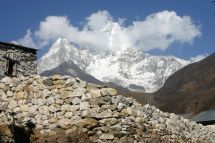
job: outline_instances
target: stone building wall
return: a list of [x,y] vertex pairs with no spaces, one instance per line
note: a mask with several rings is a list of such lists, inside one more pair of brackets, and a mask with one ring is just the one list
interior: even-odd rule
[[37,58],[35,53],[27,51],[23,48],[15,48],[17,47],[11,48],[5,48],[0,46],[0,77],[5,76],[8,70],[8,59],[4,58],[6,57],[15,61],[15,68],[14,66],[15,73],[17,76],[21,75],[25,75],[36,74],[37,72]]

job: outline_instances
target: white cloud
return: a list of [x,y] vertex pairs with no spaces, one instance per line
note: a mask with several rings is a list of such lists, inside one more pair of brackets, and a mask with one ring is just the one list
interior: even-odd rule
[[73,35],[76,35],[77,33],[77,28],[73,27],[67,17],[63,16],[48,16],[44,21],[40,22],[39,30],[35,32],[35,36],[42,40],[47,41],[51,40],[55,40],[60,37],[67,38],[68,38]]
[[37,48],[37,47],[34,42],[32,38],[32,33],[30,29],[28,29],[26,35],[22,38],[17,40],[19,41],[16,42],[20,43],[20,44],[28,47]]
[[186,16],[181,17],[177,15],[174,11],[163,11],[148,16],[144,21],[137,21],[133,22],[133,25],[128,28],[127,33],[133,43],[132,44],[139,48],[143,48],[146,51],[151,49],[158,48],[162,50],[164,50],[169,47],[169,45],[175,42],[177,42],[186,43],[184,42],[192,43],[193,39],[201,35],[200,31],[198,26],[194,25],[190,17]]
[[113,20],[110,14],[106,11],[99,11],[96,13],[94,13],[90,15],[90,16],[86,18],[87,20],[86,27],[93,30],[98,30],[103,28],[106,24],[114,22],[113,21]]
[[194,57],[192,57],[190,58],[191,62],[197,62],[202,60],[208,56],[208,54],[201,54],[203,55],[198,55]]
[[169,47],[172,43],[176,42],[183,43],[192,43],[195,38],[200,36],[201,34],[199,27],[195,25],[189,16],[179,16],[173,11],[164,11],[153,14],[148,16],[145,20],[133,21],[131,25],[127,26],[123,24],[124,19],[120,18],[116,20],[106,11],[99,11],[87,17],[81,28],[73,26],[70,20],[65,16],[48,16],[44,21],[40,22],[39,29],[33,33],[34,39],[37,39],[39,47],[41,47],[49,43],[54,41],[59,38],[67,38],[69,41],[81,46],[87,46],[94,47],[98,49],[109,50],[117,50],[132,47],[141,49],[147,51],[156,48],[163,50]]

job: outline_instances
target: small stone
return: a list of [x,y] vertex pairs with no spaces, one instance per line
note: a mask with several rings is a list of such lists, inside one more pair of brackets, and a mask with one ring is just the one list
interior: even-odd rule
[[57,100],[56,98],[55,103],[61,105],[64,103],[64,100],[58,99]]
[[0,81],[0,82],[4,83],[11,82],[12,79],[9,77],[3,77]]
[[59,125],[64,129],[68,129],[70,127],[70,123],[71,123],[70,119],[62,119],[58,121]]
[[33,85],[32,84],[28,84],[25,88],[25,89],[28,93],[33,91]]
[[90,105],[102,106],[103,105],[110,104],[107,102],[105,102],[103,98],[91,98],[89,101]]
[[47,89],[45,89],[41,92],[43,92],[43,97],[48,98],[51,94],[51,92]]
[[75,125],[86,128],[91,128],[97,125],[97,121],[95,119],[91,118],[86,118],[81,120]]
[[72,86],[68,86],[64,89],[67,91],[73,91],[74,90]]
[[13,112],[18,113],[20,111],[20,107],[15,107],[13,110]]
[[63,115],[67,118],[72,118],[73,116],[73,112],[67,112]]
[[76,83],[76,80],[72,78],[70,78],[66,80],[65,83],[66,86],[71,86]]
[[53,104],[55,103],[55,99],[54,96],[51,96],[47,98],[47,103],[48,105]]
[[42,106],[38,108],[39,112],[40,113],[44,115],[48,115],[49,113],[49,107],[45,106]]
[[122,110],[121,113],[122,114],[128,116],[132,114],[132,108],[128,107],[127,108]]
[[8,108],[8,103],[3,103],[5,104],[0,105],[0,110],[2,111],[6,111]]
[[83,94],[81,98],[82,101],[89,101],[92,97],[90,93],[85,93],[87,94]]
[[52,80],[57,80],[61,79],[62,76],[60,75],[54,75],[50,78],[52,78]]
[[106,140],[113,140],[114,138],[115,137],[111,134],[102,134],[99,138],[99,139]]
[[38,108],[38,106],[36,105],[32,105],[34,106],[30,106],[28,112],[31,114],[36,114],[36,112]]
[[14,95],[12,91],[8,90],[10,91],[7,91],[7,95],[8,97],[12,97]]
[[137,116],[142,117],[146,117],[146,113],[142,110],[137,110],[136,112]]
[[89,107],[89,102],[83,102],[81,103],[80,104],[80,110],[87,110],[90,106]]
[[123,109],[124,105],[123,103],[118,103],[117,107],[118,111],[121,111]]
[[151,106],[148,104],[147,104],[143,106],[146,110],[147,109]]
[[49,123],[52,124],[54,124],[58,122],[58,118],[57,117],[53,117],[49,119]]
[[62,93],[61,91],[61,95],[60,98],[65,99],[71,97],[72,97],[73,93],[72,91],[63,91]]
[[48,120],[44,120],[43,122],[42,120],[42,125],[44,126],[48,126],[49,121]]
[[43,125],[37,124],[36,127],[36,129],[40,130],[43,129]]
[[5,89],[5,84],[0,82],[0,89]]
[[61,106],[61,110],[66,111],[70,111],[70,105],[66,104],[65,104]]
[[99,114],[98,118],[108,118],[112,117],[112,111],[109,109],[106,110],[100,113]]
[[1,100],[6,101],[7,99],[6,92],[5,94],[4,90],[0,89],[0,96],[1,94],[0,98],[0,102]]
[[22,105],[21,107],[20,105],[20,110],[23,112],[27,112],[29,110],[29,106],[27,105]]
[[101,97],[101,93],[99,89],[92,89],[91,88],[90,93],[92,96],[92,98],[96,98]]
[[59,89],[65,88],[65,85],[61,85],[57,84],[58,85],[53,85],[52,88]]
[[93,89],[98,89],[98,85],[93,84],[91,83],[87,83],[86,88],[86,89],[88,92]]
[[110,127],[111,131],[116,132],[120,132],[122,130],[122,126],[118,124],[115,125]]
[[84,93],[85,95],[86,89],[84,88],[78,88],[76,89],[72,92],[72,93],[70,97],[81,97]]
[[53,83],[52,79],[48,78],[47,80],[46,78],[43,82],[44,85],[48,86],[52,86],[53,84]]
[[65,84],[65,80],[55,80],[54,79],[53,84],[57,85],[61,85]]
[[66,111],[62,111],[60,110],[56,112],[56,116],[57,116],[62,119]]
[[13,110],[16,106],[17,108],[17,101],[16,101],[13,99],[9,99],[8,109]]
[[72,101],[73,105],[75,105],[80,104],[81,100],[77,97],[75,97]]
[[22,84],[20,84],[15,88],[15,92],[22,92],[24,88]]
[[119,121],[115,118],[108,118],[110,119],[105,119],[99,120],[100,125],[102,126],[106,125],[104,126],[111,126],[117,123]]
[[24,97],[25,93],[23,92],[16,92],[15,95],[16,100],[24,99],[25,95]]
[[86,81],[80,81],[79,85],[81,86],[79,87],[85,88],[87,84]]
[[[50,124],[48,128],[51,130],[53,130],[58,126],[55,124]],[[52,132],[53,134],[53,131]]]
[[115,89],[111,88],[102,88],[101,91],[102,96],[110,95],[113,96],[117,95],[117,91]]
[[80,108],[80,106],[78,105],[71,105],[70,107],[70,111],[74,112],[75,111],[79,110]]
[[51,89],[51,94],[55,95],[59,93],[59,90],[57,89]]
[[83,110],[81,113],[81,117],[90,117],[90,111],[88,110]]
[[53,104],[49,106],[49,111],[54,112],[58,112],[56,111],[60,110],[61,106],[57,104]]

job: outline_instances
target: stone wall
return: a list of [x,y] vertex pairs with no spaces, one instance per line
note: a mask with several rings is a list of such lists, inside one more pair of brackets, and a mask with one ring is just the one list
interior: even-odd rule
[[[103,86],[91,84],[73,77],[55,75],[51,77],[41,77],[38,75],[26,77],[25,76],[13,77],[15,78],[4,77],[0,82],[0,140],[5,141],[13,142],[18,140],[20,136],[13,132],[15,127],[25,128],[25,132],[31,130],[29,140],[32,142],[60,142],[72,142],[76,143],[81,142],[91,142],[102,143],[106,142],[129,143],[161,142],[166,143],[170,142],[174,143],[178,142],[183,143],[191,142],[196,143],[211,143],[215,141],[215,130],[192,121],[183,118],[172,113],[165,113],[148,104],[143,106],[137,102],[132,98],[127,98],[117,94],[117,90]],[[24,137],[23,133],[20,137]]]
[[25,75],[36,74],[37,72],[37,59],[36,55],[30,52],[26,52],[25,50],[20,48],[16,49],[17,48],[12,49],[10,48],[6,48],[0,47],[0,77],[4,76],[7,71],[7,66],[8,60],[5,59],[4,56],[9,57],[9,58],[17,61],[18,62],[20,63],[16,64],[16,69],[17,75]]

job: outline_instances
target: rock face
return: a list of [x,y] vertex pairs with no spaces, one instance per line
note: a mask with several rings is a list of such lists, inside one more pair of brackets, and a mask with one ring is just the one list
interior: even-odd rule
[[73,78],[68,76],[61,76],[57,75],[50,77],[43,77],[36,75],[27,77],[23,76],[11,78],[6,77],[0,80],[0,140],[3,142],[34,142],[38,143],[47,142],[87,142],[95,142],[99,143],[106,142],[131,143],[144,142],[204,142],[209,143],[215,141],[215,130],[190,121],[172,113],[165,113],[154,107],[147,104],[143,106],[137,102],[132,98],[127,98],[117,94],[115,89],[88,83],[77,78]]

